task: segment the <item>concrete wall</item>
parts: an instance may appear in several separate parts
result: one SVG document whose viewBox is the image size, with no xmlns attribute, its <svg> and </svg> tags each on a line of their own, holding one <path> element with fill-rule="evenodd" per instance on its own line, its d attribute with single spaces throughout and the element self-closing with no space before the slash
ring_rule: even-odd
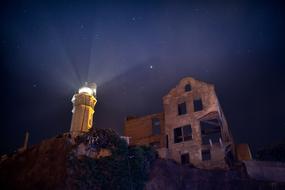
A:
<svg viewBox="0 0 285 190">
<path fill-rule="evenodd" d="M 281 182 L 285 182 L 285 163 L 275 162 L 260 161 L 256 161 L 252 160 L 253 161 L 243 161 L 246 167 L 248 175 L 252 178 L 258 180 L 272 181 Z"/>
</svg>

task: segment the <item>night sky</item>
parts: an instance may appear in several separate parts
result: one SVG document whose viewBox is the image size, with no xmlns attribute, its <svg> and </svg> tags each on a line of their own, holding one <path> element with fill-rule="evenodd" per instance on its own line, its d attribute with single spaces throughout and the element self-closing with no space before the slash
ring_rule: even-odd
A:
<svg viewBox="0 0 285 190">
<path fill-rule="evenodd" d="M 69 131 L 71 121 L 72 97 L 74 92 L 86 81 L 98 83 L 97 95 L 98 101 L 95 114 L 95 126 L 101 128 L 112 128 L 122 135 L 124 118 L 128 115 L 145 115 L 162 111 L 162 97 L 185 76 L 191 76 L 200 80 L 215 84 L 217 93 L 234 138 L 237 143 L 249 142 L 254 151 L 265 145 L 285 139 L 285 64 L 285 7 L 282 3 L 229 1 L 224 3 L 161 1 L 122 1 L 106 2 L 41 1 L 1 2 L 0 9 L 0 30 L 1 122 L 1 154 L 12 152 L 21 146 L 25 131 L 30 131 L 30 144 L 34 144 L 61 133 Z"/>
</svg>

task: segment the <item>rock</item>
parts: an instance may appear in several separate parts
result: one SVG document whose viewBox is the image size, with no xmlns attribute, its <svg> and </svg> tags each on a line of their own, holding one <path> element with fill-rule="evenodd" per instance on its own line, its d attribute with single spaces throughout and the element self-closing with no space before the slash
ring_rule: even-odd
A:
<svg viewBox="0 0 285 190">
<path fill-rule="evenodd" d="M 185 166 L 179 165 L 172 161 L 168 160 L 157 160 L 154 164 L 150 174 L 150 178 L 146 185 L 145 190 L 158 190 L 162 189 L 169 190 L 191 190 L 195 189 L 200 190 L 217 189 L 230 190 L 237 189 L 235 190 L 246 189 L 255 189 L 264 190 L 270 189 L 274 190 L 279 189 L 285 189 L 285 183 L 278 183 L 272 182 L 258 181 L 248 178 L 246 174 L 243 173 L 243 170 L 231 170 L 227 171 L 219 170 L 206 170 Z"/>
</svg>

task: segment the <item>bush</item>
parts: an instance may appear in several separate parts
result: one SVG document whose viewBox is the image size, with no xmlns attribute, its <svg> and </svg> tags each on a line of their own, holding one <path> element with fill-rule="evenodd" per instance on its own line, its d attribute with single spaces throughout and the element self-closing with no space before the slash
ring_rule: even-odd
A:
<svg viewBox="0 0 285 190">
<path fill-rule="evenodd" d="M 82 142 L 90 144 L 92 146 L 103 148 L 109 148 L 112 152 L 112 156 L 99 159 L 93 159 L 86 157 L 80 160 L 79 160 L 73 155 L 70 156 L 69 167 L 71 168 L 75 185 L 79 189 L 118 189 L 122 190 L 127 189 L 136 190 L 140 190 L 144 189 L 144 185 L 147 180 L 151 165 L 156 158 L 156 152 L 153 148 L 144 146 L 128 147 L 125 141 L 118 136 L 112 129 L 95 129 L 80 137 L 76 140 L 79 145 Z"/>
<path fill-rule="evenodd" d="M 281 142 L 283 143 L 275 144 L 271 145 L 262 149 L 258 151 L 257 150 L 256 158 L 259 160 L 270 161 L 274 161 L 285 162 L 285 142 Z"/>
</svg>

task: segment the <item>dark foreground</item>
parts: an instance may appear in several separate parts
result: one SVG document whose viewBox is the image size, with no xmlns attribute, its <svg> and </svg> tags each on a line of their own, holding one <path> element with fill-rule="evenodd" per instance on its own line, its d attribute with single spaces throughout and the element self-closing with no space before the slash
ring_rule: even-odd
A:
<svg viewBox="0 0 285 190">
<path fill-rule="evenodd" d="M 0 162 L 0 186 L 1 190 L 10 189 L 77 189 L 118 189 L 177 190 L 192 189 L 203 190 L 223 190 L 248 190 L 265 190 L 270 189 L 274 190 L 285 189 L 285 183 L 258 181 L 251 179 L 247 176 L 245 169 L 241 166 L 229 171 L 224 171 L 214 170 L 210 171 L 198 169 L 188 166 L 182 166 L 172 161 L 168 160 L 153 159 L 149 151 L 147 154 L 140 149 L 129 149 L 123 144 L 117 147 L 118 142 L 114 134 L 113 136 L 103 131 L 104 133 L 100 140 L 105 142 L 104 147 L 112 149 L 112 156 L 94 160 L 83 156 L 79 158 L 71 154 L 76 148 L 77 144 L 72 143 L 68 137 L 62 136 L 46 140 L 41 143 L 30 148 L 26 152 L 11 154 L 7 160 Z M 110 138 L 113 138 L 112 143 L 108 142 Z M 125 159 L 130 157 L 130 151 L 132 155 L 130 160 Z M 145 167 L 148 163 L 152 167 Z"/>
</svg>

